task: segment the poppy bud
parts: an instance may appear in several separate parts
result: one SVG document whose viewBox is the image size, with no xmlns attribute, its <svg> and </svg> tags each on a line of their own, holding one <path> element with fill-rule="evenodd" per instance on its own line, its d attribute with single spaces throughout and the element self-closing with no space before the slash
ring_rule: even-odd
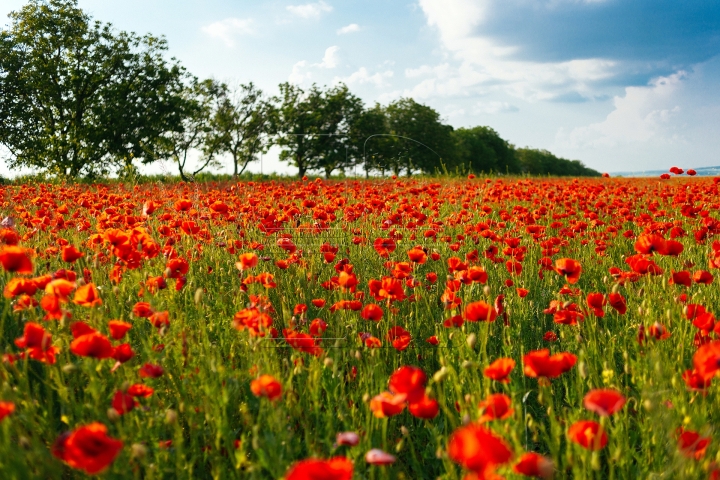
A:
<svg viewBox="0 0 720 480">
<path fill-rule="evenodd" d="M 63 372 L 66 374 L 70 374 L 76 370 L 77 368 L 74 364 L 70 363 L 68 363 L 62 367 Z"/>
<path fill-rule="evenodd" d="M 583 379 L 587 378 L 587 372 L 586 365 L 584 361 L 580 361 L 578 365 L 578 370 L 580 375 Z"/>
<path fill-rule="evenodd" d="M 119 420 L 120 419 L 120 415 L 118 411 L 114 408 L 113 409 L 112 407 L 108 409 L 107 414 L 108 418 L 111 422 L 115 422 Z"/>
<path fill-rule="evenodd" d="M 615 283 L 611 289 L 612 293 L 617 293 L 620 285 L 617 283 Z"/>
<path fill-rule="evenodd" d="M 435 383 L 439 383 L 443 381 L 448 374 L 448 370 L 447 368 L 443 366 L 433 375 L 433 380 Z"/>
<path fill-rule="evenodd" d="M 470 349 L 474 349 L 477 339 L 476 334 L 472 333 L 467 336 L 466 341 L 466 342 Z"/>
<path fill-rule="evenodd" d="M 484 295 L 489 297 L 491 293 L 491 290 L 489 286 L 487 285 L 483 287 L 483 291 Z"/>
<path fill-rule="evenodd" d="M 120 290 L 118 286 L 113 286 L 112 289 L 113 294 L 117 296 L 120 292 Z"/>
<path fill-rule="evenodd" d="M 362 358 L 362 353 L 358 350 L 356 350 L 354 354 L 354 355 L 357 360 L 361 360 Z"/>
<path fill-rule="evenodd" d="M 136 459 L 141 459 L 145 457 L 147 453 L 147 447 L 144 445 L 140 443 L 134 443 L 131 447 L 131 458 Z"/>
<path fill-rule="evenodd" d="M 462 424 L 464 425 L 468 425 L 470 422 L 471 421 L 469 413 L 466 412 L 463 416 L 462 419 Z"/>
<path fill-rule="evenodd" d="M 371 398 L 369 394 L 367 393 L 365 393 L 362 398 L 363 402 L 365 403 L 369 402 L 370 398 Z"/>
<path fill-rule="evenodd" d="M 203 288 L 197 288 L 194 294 L 194 301 L 196 305 L 200 303 L 202 300 L 204 292 Z"/>
<path fill-rule="evenodd" d="M 22 449 L 26 450 L 30 449 L 31 445 L 30 441 L 27 437 L 23 436 L 20 436 L 18 440 L 18 444 Z"/>
<path fill-rule="evenodd" d="M 325 366 L 329 368 L 332 367 L 334 362 L 332 358 L 330 357 L 326 357 L 323 362 Z"/>
<path fill-rule="evenodd" d="M 83 286 L 87 283 L 85 281 L 83 277 L 76 279 L 76 283 L 78 287 Z"/>
<path fill-rule="evenodd" d="M 165 419 L 166 424 L 173 424 L 177 422 L 178 415 L 176 411 L 172 409 L 168 409 L 166 412 Z"/>
</svg>

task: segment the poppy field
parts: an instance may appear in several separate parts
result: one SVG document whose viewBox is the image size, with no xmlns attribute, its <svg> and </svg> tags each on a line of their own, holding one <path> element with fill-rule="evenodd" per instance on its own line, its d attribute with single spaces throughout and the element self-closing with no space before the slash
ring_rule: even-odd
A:
<svg viewBox="0 0 720 480">
<path fill-rule="evenodd" d="M 1 190 L 0 259 L 3 297 L 0 336 L 0 473 L 2 479 L 118 478 L 167 479 L 182 478 L 315 479 L 720 478 L 720 392 L 715 377 L 720 367 L 720 332 L 717 272 L 720 267 L 720 179 L 686 177 L 680 169 L 654 179 L 552 179 L 502 178 L 263 181 L 127 185 L 4 185 Z"/>
</svg>

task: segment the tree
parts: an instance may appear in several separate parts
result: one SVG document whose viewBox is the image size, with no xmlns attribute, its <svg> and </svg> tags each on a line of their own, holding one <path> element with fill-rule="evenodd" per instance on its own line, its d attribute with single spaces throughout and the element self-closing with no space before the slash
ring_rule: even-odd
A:
<svg viewBox="0 0 720 480">
<path fill-rule="evenodd" d="M 384 176 L 385 171 L 392 162 L 396 155 L 396 139 L 389 135 L 389 124 L 385 108 L 377 103 L 372 108 L 364 110 L 360 117 L 354 123 L 351 130 L 351 140 L 356 146 L 358 157 L 358 163 L 362 164 L 367 178 L 371 171 L 379 171 Z"/>
<path fill-rule="evenodd" d="M 584 166 L 579 160 L 570 160 L 558 157 L 546 150 L 542 150 L 526 148 L 515 150 L 523 172 L 528 174 L 535 175 L 570 176 L 601 176 L 600 172 L 594 170 Z"/>
<path fill-rule="evenodd" d="M 149 36 L 139 37 L 133 33 L 115 32 L 110 25 L 94 21 L 77 6 L 77 0 L 31 0 L 21 10 L 10 14 L 11 26 L 0 33 L 0 142 L 11 152 L 7 162 L 11 168 L 28 167 L 44 170 L 57 175 L 74 177 L 105 174 L 114 168 L 131 168 L 136 158 L 148 163 L 158 158 L 163 133 L 177 129 L 181 120 L 181 112 L 177 109 L 185 71 L 173 58 L 169 63 L 162 57 L 167 48 L 165 40 Z"/>
<path fill-rule="evenodd" d="M 188 176 L 185 171 L 187 166 L 188 156 L 191 151 L 201 152 L 200 165 L 190 176 L 195 175 L 209 166 L 218 164 L 216 157 L 221 148 L 220 138 L 213 134 L 212 121 L 218 109 L 220 100 L 225 94 L 227 86 L 211 79 L 200 82 L 195 79 L 183 90 L 182 101 L 177 104 L 182 120 L 180 128 L 166 133 L 163 139 L 164 152 L 163 157 L 171 159 L 177 163 L 180 176 L 183 181 L 188 181 Z"/>
<path fill-rule="evenodd" d="M 512 146 L 498 135 L 496 131 L 489 127 L 478 126 L 470 129 L 462 128 L 453 131 L 453 138 L 455 145 L 456 163 L 467 167 L 473 172 L 479 172 L 520 173 L 520 166 Z"/>
<path fill-rule="evenodd" d="M 359 120 L 362 116 L 364 109 L 361 99 L 350 93 L 347 85 L 341 84 L 322 93 L 320 101 L 319 123 L 316 148 L 309 165 L 310 169 L 323 171 L 328 179 L 336 169 L 344 170 L 352 167 L 358 156 L 358 143 L 352 140 L 359 133 L 357 129 Z"/>
<path fill-rule="evenodd" d="M 229 153 L 233 160 L 233 175 L 236 177 L 244 172 L 250 162 L 256 160 L 261 153 L 267 153 L 271 143 L 274 127 L 277 123 L 275 119 L 277 112 L 272 100 L 264 98 L 262 91 L 252 83 L 246 84 L 241 84 L 230 91 L 225 91 L 222 95 L 217 111 L 212 119 L 212 132 L 208 141 L 217 145 L 218 154 Z"/>
<path fill-rule="evenodd" d="M 279 155 L 281 161 L 287 161 L 298 169 L 298 176 L 301 177 L 305 175 L 317 150 L 317 139 L 320 132 L 322 103 L 322 93 L 314 84 L 306 94 L 299 86 L 286 82 L 279 86 L 281 99 L 278 111 L 276 127 L 277 136 L 276 143 L 285 149 Z"/>
<path fill-rule="evenodd" d="M 405 169 L 408 176 L 416 169 L 426 173 L 433 173 L 443 165 L 443 161 L 451 161 L 453 157 L 452 127 L 441 123 L 439 113 L 430 107 L 420 104 L 409 98 L 403 98 L 390 104 L 386 108 L 390 133 L 398 136 L 394 143 L 397 149 L 397 156 L 391 166 L 396 175 L 400 174 L 401 169 Z"/>
</svg>

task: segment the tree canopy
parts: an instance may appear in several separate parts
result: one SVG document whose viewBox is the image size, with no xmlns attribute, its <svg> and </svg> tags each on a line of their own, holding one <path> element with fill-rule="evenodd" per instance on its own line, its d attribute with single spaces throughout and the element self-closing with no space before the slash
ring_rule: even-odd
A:
<svg viewBox="0 0 720 480">
<path fill-rule="evenodd" d="M 149 161 L 158 158 L 161 139 L 165 132 L 177 129 L 181 122 L 182 111 L 178 106 L 186 72 L 177 62 L 163 59 L 167 46 L 164 39 L 115 31 L 110 24 L 95 22 L 77 6 L 77 0 L 33 0 L 10 16 L 12 23 L 9 29 L 0 32 L 0 141 L 11 153 L 9 167 L 35 167 L 63 176 L 89 176 L 109 173 L 113 168 L 131 166 L 134 158 Z"/>
</svg>

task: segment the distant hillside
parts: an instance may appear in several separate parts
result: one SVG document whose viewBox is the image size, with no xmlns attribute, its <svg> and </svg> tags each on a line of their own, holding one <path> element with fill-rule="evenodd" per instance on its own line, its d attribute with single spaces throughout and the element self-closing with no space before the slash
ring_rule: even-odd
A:
<svg viewBox="0 0 720 480">
<path fill-rule="evenodd" d="M 659 176 L 664 173 L 669 173 L 668 169 L 663 170 L 650 170 L 646 171 L 624 172 L 610 172 L 610 175 L 614 177 L 650 177 Z M 699 167 L 693 169 L 697 172 L 697 176 L 720 176 L 720 166 L 713 166 L 711 167 Z"/>
</svg>

